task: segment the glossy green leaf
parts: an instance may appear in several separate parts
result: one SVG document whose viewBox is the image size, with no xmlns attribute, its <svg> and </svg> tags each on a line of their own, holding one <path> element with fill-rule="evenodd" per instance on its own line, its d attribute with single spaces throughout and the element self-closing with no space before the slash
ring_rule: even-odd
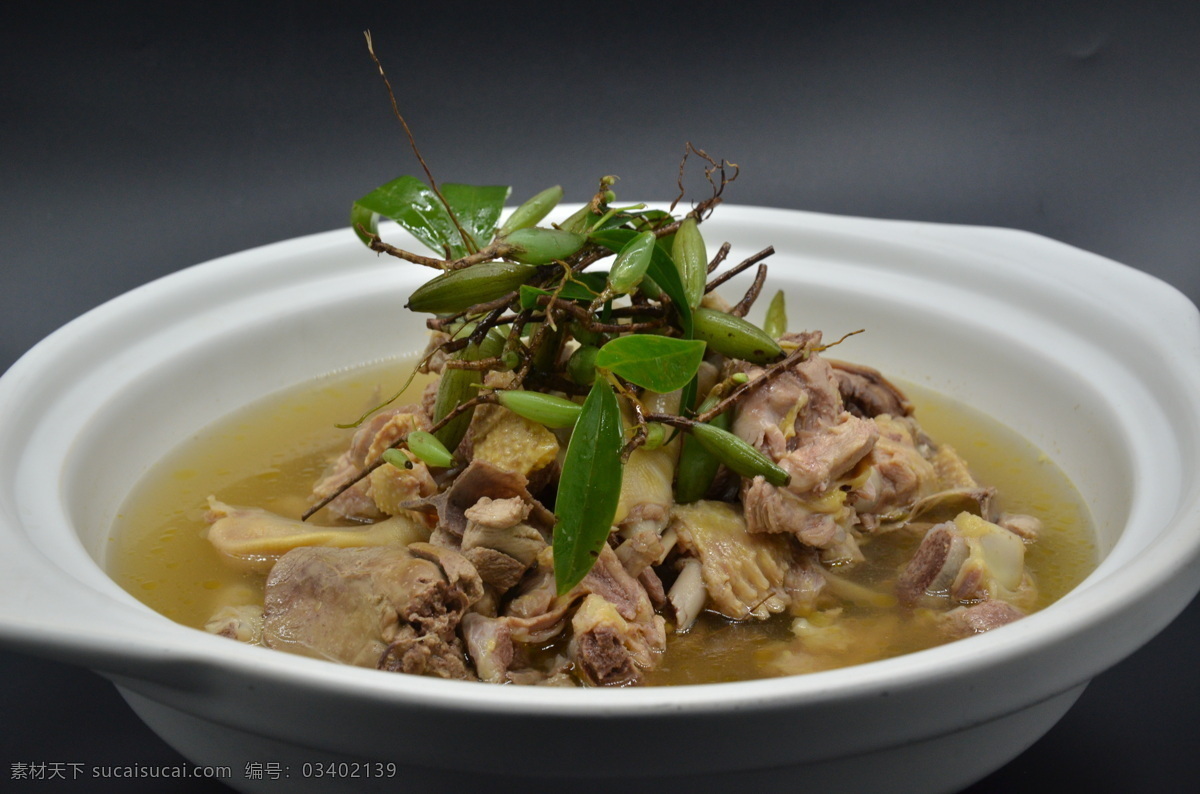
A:
<svg viewBox="0 0 1200 794">
<path fill-rule="evenodd" d="M 449 217 L 437 196 L 425 183 L 413 176 L 405 175 L 386 183 L 359 199 L 352 209 L 352 219 L 360 220 L 368 215 L 371 220 L 369 230 L 373 233 L 377 231 L 376 223 L 379 217 L 391 218 L 440 256 L 446 256 L 446 248 L 458 236 Z"/>
<path fill-rule="evenodd" d="M 691 413 L 690 408 L 696 403 L 699 386 L 698 376 L 692 378 L 683 389 L 682 391 L 680 404 L 685 413 Z"/>
<path fill-rule="evenodd" d="M 687 301 L 683 285 L 673 261 L 663 248 L 656 246 L 646 275 L 664 292 L 669 296 L 679 317 L 681 327 L 688 339 L 694 335 L 693 323 L 693 313 Z"/>
<path fill-rule="evenodd" d="M 604 345 L 596 357 L 595 366 L 609 371 L 632 383 L 659 393 L 668 393 L 684 387 L 695 377 L 707 347 L 702 340 L 689 340 L 646 334 L 635 334 L 615 338 Z"/>
<path fill-rule="evenodd" d="M 362 241 L 368 242 L 359 226 L 365 227 L 369 233 L 377 233 L 378 217 L 386 217 L 394 220 L 439 256 L 457 258 L 466 255 L 468 248 L 445 207 L 430 187 L 416 177 L 405 175 L 380 186 L 355 202 L 351 211 L 351 224 Z M 442 186 L 442 192 L 465 231 L 474 238 L 475 248 L 480 240 L 489 240 L 510 190 L 507 186 L 473 186 L 449 183 Z"/>
<path fill-rule="evenodd" d="M 369 206 L 362 203 L 361 200 L 352 204 L 350 216 L 350 227 L 365 245 L 370 245 L 370 237 L 378 234 L 378 221 L 380 214 L 372 210 Z"/>
<path fill-rule="evenodd" d="M 634 227 L 640 230 L 669 224 L 673 222 L 673 216 L 666 211 L 655 209 L 648 209 L 637 211 L 631 211 L 627 214 L 634 217 L 631 222 Z"/>
<path fill-rule="evenodd" d="M 620 496 L 623 466 L 620 459 L 623 437 L 620 409 L 613 389 L 605 378 L 597 378 L 588 394 L 574 428 L 566 453 L 559 482 L 555 511 L 557 521 L 553 534 L 553 556 L 557 593 L 565 594 L 578 584 L 593 566 L 610 534 Z"/>
<path fill-rule="evenodd" d="M 593 231 L 598 231 L 621 227 L 630 221 L 628 214 L 617 212 L 606 218 L 602 217 L 596 218 L 600 222 L 593 221 L 592 227 L 588 227 Z"/>
<path fill-rule="evenodd" d="M 442 193 L 458 220 L 463 230 L 473 238 L 473 247 L 476 251 L 490 242 L 506 201 L 512 189 L 507 186 L 480 186 L 452 183 L 448 183 L 441 186 Z M 468 253 L 464 247 L 461 254 L 455 245 L 450 245 L 456 258 Z M 455 229 L 451 239 L 461 244 L 461 237 Z"/>
</svg>

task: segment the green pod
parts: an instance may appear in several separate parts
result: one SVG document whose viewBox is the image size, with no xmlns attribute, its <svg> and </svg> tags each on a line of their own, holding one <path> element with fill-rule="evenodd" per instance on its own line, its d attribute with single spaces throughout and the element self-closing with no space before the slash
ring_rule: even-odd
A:
<svg viewBox="0 0 1200 794">
<path fill-rule="evenodd" d="M 764 319 L 763 330 L 767 335 L 774 339 L 778 339 L 787 332 L 787 316 L 784 292 L 780 289 L 774 295 L 769 305 Z"/>
<path fill-rule="evenodd" d="M 482 357 L 496 357 L 501 356 L 504 351 L 508 341 L 507 326 L 500 326 L 489 329 L 481 345 Z"/>
<path fill-rule="evenodd" d="M 607 341 L 607 337 L 602 333 L 587 328 L 580 323 L 573 321 L 568 324 L 569 334 L 581 344 L 600 347 Z"/>
<path fill-rule="evenodd" d="M 533 226 L 545 218 L 561 200 L 563 195 L 563 188 L 557 185 L 540 192 L 516 208 L 496 233 L 497 237 L 502 238 L 516 230 Z"/>
<path fill-rule="evenodd" d="M 681 504 L 689 504 L 705 497 L 717 473 L 721 460 L 694 437 L 685 436 L 682 441 L 677 469 L 675 489 L 676 501 Z M 712 419 L 709 424 L 723 430 L 728 430 L 731 423 L 730 412 L 725 412 Z M 707 400 L 701 407 L 701 413 L 711 406 Z"/>
<path fill-rule="evenodd" d="M 596 378 L 595 361 L 600 349 L 589 345 L 581 345 L 569 358 L 567 364 L 567 373 L 571 380 L 578 384 L 590 386 Z"/>
<path fill-rule="evenodd" d="M 599 220 L 600 216 L 591 212 L 589 205 L 584 205 L 560 224 L 560 228 L 569 232 L 581 234 L 585 234 L 592 224 Z"/>
<path fill-rule="evenodd" d="M 769 363 L 782 356 L 783 352 L 775 339 L 753 324 L 737 316 L 708 308 L 699 308 L 693 313 L 694 337 L 705 341 L 711 349 L 726 356 L 761 364 Z"/>
<path fill-rule="evenodd" d="M 435 423 L 439 422 L 455 408 L 458 404 L 475 396 L 482 381 L 480 372 L 476 370 L 447 368 L 443 372 L 435 398 L 433 418 Z M 435 437 L 450 451 L 456 449 L 470 425 L 473 409 L 469 409 L 460 414 L 447 424 L 434 432 Z"/>
<path fill-rule="evenodd" d="M 550 229 L 538 227 L 530 227 L 515 230 L 502 240 L 511 247 L 506 255 L 528 265 L 541 265 L 568 258 L 582 248 L 587 238 L 583 235 L 561 229 Z"/>
<path fill-rule="evenodd" d="M 558 226 L 564 230 L 581 234 L 587 234 L 602 216 L 591 211 L 590 202 L 581 207 Z M 615 193 L 610 190 L 605 193 L 605 203 L 610 203 L 616 199 Z"/>
<path fill-rule="evenodd" d="M 455 461 L 449 450 L 432 433 L 416 430 L 409 433 L 406 438 L 406 446 L 413 455 L 430 466 L 441 468 L 450 468 Z"/>
<path fill-rule="evenodd" d="M 485 336 L 479 347 L 479 358 L 485 358 L 499 356 L 507 343 L 507 334 L 501 329 L 508 326 L 500 326 L 491 328 Z"/>
<path fill-rule="evenodd" d="M 619 251 L 608 275 L 608 285 L 614 293 L 627 294 L 640 284 L 649 266 L 656 243 L 656 239 L 653 231 L 645 231 L 631 238 Z"/>
<path fill-rule="evenodd" d="M 502 390 L 496 392 L 496 398 L 501 405 L 522 417 L 552 428 L 572 427 L 581 412 L 581 405 L 562 397 L 545 393 L 521 390 Z"/>
<path fill-rule="evenodd" d="M 566 327 L 563 323 L 556 326 L 549 328 L 544 334 L 538 347 L 532 351 L 532 365 L 535 370 L 545 373 L 553 372 L 557 370 L 560 355 L 566 331 Z"/>
<path fill-rule="evenodd" d="M 691 427 L 691 435 L 731 470 L 744 477 L 762 476 L 770 483 L 777 486 L 786 486 L 790 481 L 790 475 L 761 452 L 733 433 L 709 424 L 696 424 Z"/>
<path fill-rule="evenodd" d="M 388 448 L 381 454 L 381 458 L 386 462 L 398 469 L 410 469 L 414 466 L 411 461 L 402 450 L 394 448 Z"/>
<path fill-rule="evenodd" d="M 671 436 L 670 431 L 667 431 L 667 427 L 660 422 L 648 422 L 646 426 L 646 443 L 641 445 L 648 450 L 655 450 L 666 443 Z"/>
<path fill-rule="evenodd" d="M 499 298 L 517 289 L 536 272 L 536 267 L 530 264 L 496 261 L 481 263 L 442 273 L 424 284 L 412 293 L 406 307 L 414 311 L 441 314 L 451 314 L 463 311 L 472 306 Z"/>
<path fill-rule="evenodd" d="M 646 437 L 643 447 L 648 450 L 653 450 L 662 446 L 668 439 L 668 432 L 666 428 L 663 424 L 655 422 L 651 422 L 647 424 Z"/>
<path fill-rule="evenodd" d="M 514 350 L 506 350 L 501 354 L 502 368 L 505 371 L 514 371 L 521 365 L 521 356 Z"/>
<path fill-rule="evenodd" d="M 435 397 L 433 415 L 434 422 L 438 423 L 461 403 L 475 397 L 482 382 L 482 373 L 478 370 L 446 367 L 443 371 Z M 448 452 L 453 452 L 466 434 L 474 412 L 473 407 L 461 413 L 433 434 Z M 470 344 L 457 355 L 460 360 L 473 361 L 499 355 L 503 349 L 504 338 L 488 334 L 480 345 Z"/>
<path fill-rule="evenodd" d="M 672 246 L 672 258 L 676 263 L 690 308 L 696 309 L 703 298 L 707 275 L 708 260 L 704 241 L 695 218 L 689 217 L 683 220 L 675 234 Z"/>
</svg>

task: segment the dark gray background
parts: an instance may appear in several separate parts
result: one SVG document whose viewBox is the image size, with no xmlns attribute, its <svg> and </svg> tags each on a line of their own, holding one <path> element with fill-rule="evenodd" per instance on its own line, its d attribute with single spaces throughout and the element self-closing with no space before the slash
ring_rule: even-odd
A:
<svg viewBox="0 0 1200 794">
<path fill-rule="evenodd" d="M 512 184 L 516 199 L 560 181 L 570 201 L 586 199 L 600 174 L 619 174 L 622 197 L 673 199 L 677 163 L 686 140 L 743 166 L 730 201 L 856 215 L 1015 227 L 1058 239 L 1153 273 L 1200 302 L 1200 53 L 1200 5 L 1192 2 L 844 2 L 639 4 L 419 4 L 342 2 L 333 7 L 271 3 L 111 3 L 61 10 L 44 3 L 5 3 L 0 18 L 0 372 L 60 324 L 131 287 L 211 257 L 344 224 L 350 201 L 397 174 L 416 172 L 360 35 L 369 27 L 428 161 L 440 180 Z M 1094 792 L 1187 791 L 1200 776 L 1199 608 L 1196 603 L 1149 646 L 1095 681 L 1072 712 L 1027 753 L 970 790 L 976 792 L 1086 789 Z M 108 683 L 90 672 L 0 653 L 0 789 L 15 762 L 174 763 L 178 757 L 138 722 Z M 215 786 L 141 783 L 123 791 L 209 791 Z M 11 783 L 16 791 L 59 787 Z M 61 787 L 102 790 L 94 781 Z"/>
</svg>

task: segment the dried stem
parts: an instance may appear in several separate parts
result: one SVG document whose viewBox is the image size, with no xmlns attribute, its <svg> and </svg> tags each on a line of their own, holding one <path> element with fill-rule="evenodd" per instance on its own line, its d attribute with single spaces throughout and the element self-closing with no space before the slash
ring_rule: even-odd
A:
<svg viewBox="0 0 1200 794">
<path fill-rule="evenodd" d="M 745 394 L 768 382 L 786 369 L 806 359 L 812 351 L 806 347 L 802 346 L 795 349 L 785 357 L 767 367 L 761 376 L 741 384 L 708 410 L 695 417 L 696 422 L 705 423 L 723 413 L 731 407 Z"/>
<path fill-rule="evenodd" d="M 469 251 L 475 248 L 475 242 L 462 227 L 456 215 L 448 202 L 442 194 L 429 168 L 420 152 L 410 128 L 400 110 L 392 87 L 384 69 L 374 50 L 372 36 L 369 30 L 364 32 L 369 54 L 384 82 L 394 114 L 401 124 L 409 143 L 429 182 L 431 188 L 443 205 Z"/>
<path fill-rule="evenodd" d="M 731 249 L 731 244 L 725 241 L 707 266 L 707 273 L 711 273 L 724 261 Z"/>
<path fill-rule="evenodd" d="M 589 202 L 589 210 L 594 214 L 599 215 L 603 215 L 607 208 L 607 194 L 613 184 L 617 181 L 617 177 L 613 176 L 606 176 L 601 178 L 597 191 Z"/>
<path fill-rule="evenodd" d="M 517 385 L 521 384 L 529 374 L 533 366 L 534 352 L 538 350 L 541 345 L 545 340 L 546 335 L 551 332 L 550 326 L 548 322 L 541 322 L 537 329 L 531 336 L 528 348 L 529 352 L 523 359 L 521 367 L 517 370 L 515 378 Z"/>
<path fill-rule="evenodd" d="M 714 207 L 720 203 L 722 194 L 726 186 L 737 178 L 740 168 L 735 164 L 723 159 L 718 162 L 704 151 L 693 146 L 690 141 L 685 144 L 685 151 L 680 163 L 677 185 L 679 189 L 679 194 L 670 206 L 671 213 L 683 198 L 685 194 L 683 181 L 686 165 L 689 155 L 696 154 L 708 164 L 704 170 L 704 174 L 712 189 L 710 198 L 698 203 L 689 214 L 701 222 L 710 215 Z M 726 168 L 733 168 L 733 174 L 727 177 Z M 713 178 L 716 173 L 720 174 L 719 181 Z"/>
<path fill-rule="evenodd" d="M 556 391 L 576 396 L 584 396 L 588 393 L 589 388 L 576 383 L 554 373 L 530 372 L 524 383 L 527 384 L 526 388 L 532 386 L 534 390 Z"/>
<path fill-rule="evenodd" d="M 734 306 L 730 310 L 730 314 L 739 317 L 745 317 L 760 294 L 766 278 L 768 268 L 765 263 L 759 263 L 755 278 L 742 299 Z"/>
<path fill-rule="evenodd" d="M 649 422 L 654 422 L 674 427 L 678 429 L 687 431 L 694 426 L 703 422 L 699 417 L 692 419 L 674 414 L 658 413 L 651 413 L 644 416 L 644 421 Z"/>
<path fill-rule="evenodd" d="M 839 339 L 827 344 L 824 344 L 817 348 L 817 352 L 821 352 L 832 347 L 839 345 L 847 339 L 852 336 L 864 333 L 866 329 L 860 329 L 843 334 Z"/>
<path fill-rule="evenodd" d="M 539 305 L 547 306 L 549 315 L 552 311 L 549 306 L 553 302 L 553 310 L 571 315 L 587 329 L 598 333 L 619 333 L 647 331 L 664 327 L 667 323 L 665 317 L 661 317 L 641 323 L 603 323 L 595 320 L 592 313 L 587 309 L 571 301 L 554 301 L 553 296 L 545 295 L 539 295 L 538 300 Z"/>
<path fill-rule="evenodd" d="M 447 369 L 460 369 L 481 371 L 497 369 L 503 366 L 503 362 L 502 358 L 497 356 L 474 360 L 450 359 L 444 362 L 443 366 Z"/>
<path fill-rule="evenodd" d="M 628 402 L 635 414 L 635 433 L 625 445 L 620 452 L 622 464 L 627 463 L 633 452 L 639 447 L 645 444 L 648 436 L 648 428 L 645 411 L 639 400 L 631 396 Z"/>
<path fill-rule="evenodd" d="M 773 246 L 769 246 L 748 258 L 734 267 L 726 271 L 706 284 L 705 293 L 710 292 L 733 277 L 775 253 Z"/>
<path fill-rule="evenodd" d="M 469 255 L 447 263 L 447 269 L 456 270 L 492 260 L 506 257 L 513 252 L 513 246 L 507 243 L 495 242 Z"/>
<path fill-rule="evenodd" d="M 499 306 L 490 310 L 489 315 L 479 322 L 476 328 L 469 338 L 471 342 L 477 345 L 481 344 L 489 332 L 499 324 L 499 319 L 503 316 L 506 306 Z"/>
<path fill-rule="evenodd" d="M 368 237 L 368 246 L 371 250 L 393 256 L 409 262 L 441 270 L 447 269 L 449 262 L 416 254 L 383 242 L 380 237 L 359 225 L 358 229 Z"/>
</svg>

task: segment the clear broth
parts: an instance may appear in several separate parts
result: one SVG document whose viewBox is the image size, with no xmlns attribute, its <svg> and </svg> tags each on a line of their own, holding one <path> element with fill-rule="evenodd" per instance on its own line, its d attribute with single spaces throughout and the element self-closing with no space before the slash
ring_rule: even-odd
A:
<svg viewBox="0 0 1200 794">
<path fill-rule="evenodd" d="M 258 506 L 295 519 L 307 508 L 310 489 L 331 458 L 343 451 L 353 431 L 337 428 L 395 389 L 410 367 L 401 361 L 330 376 L 248 406 L 185 442 L 147 476 L 128 497 L 114 523 L 106 567 L 115 581 L 143 603 L 177 622 L 199 629 L 222 606 L 261 603 L 264 577 L 235 569 L 223 563 L 205 538 L 207 497 L 215 494 L 222 502 Z M 977 481 L 998 487 L 1001 509 L 1035 515 L 1043 522 L 1039 540 L 1027 550 L 1026 563 L 1038 583 L 1040 609 L 1068 592 L 1096 566 L 1096 555 L 1089 513 L 1067 476 L 1033 445 L 992 418 L 925 388 L 904 384 L 924 431 L 942 443 L 949 443 L 967 460 Z M 763 624 L 738 624 L 707 614 L 689 632 L 672 636 L 660 665 L 646 677 L 648 685 L 685 684 L 748 679 L 838 667 L 906 653 L 948 641 L 925 621 L 907 619 L 895 611 L 852 607 L 837 615 L 838 629 L 804 644 L 792 633 L 791 618 L 779 616 Z M 884 587 L 911 553 L 912 544 L 889 542 L 890 548 L 854 577 Z M 418 400 L 425 381 L 413 384 L 400 402 Z"/>
</svg>

